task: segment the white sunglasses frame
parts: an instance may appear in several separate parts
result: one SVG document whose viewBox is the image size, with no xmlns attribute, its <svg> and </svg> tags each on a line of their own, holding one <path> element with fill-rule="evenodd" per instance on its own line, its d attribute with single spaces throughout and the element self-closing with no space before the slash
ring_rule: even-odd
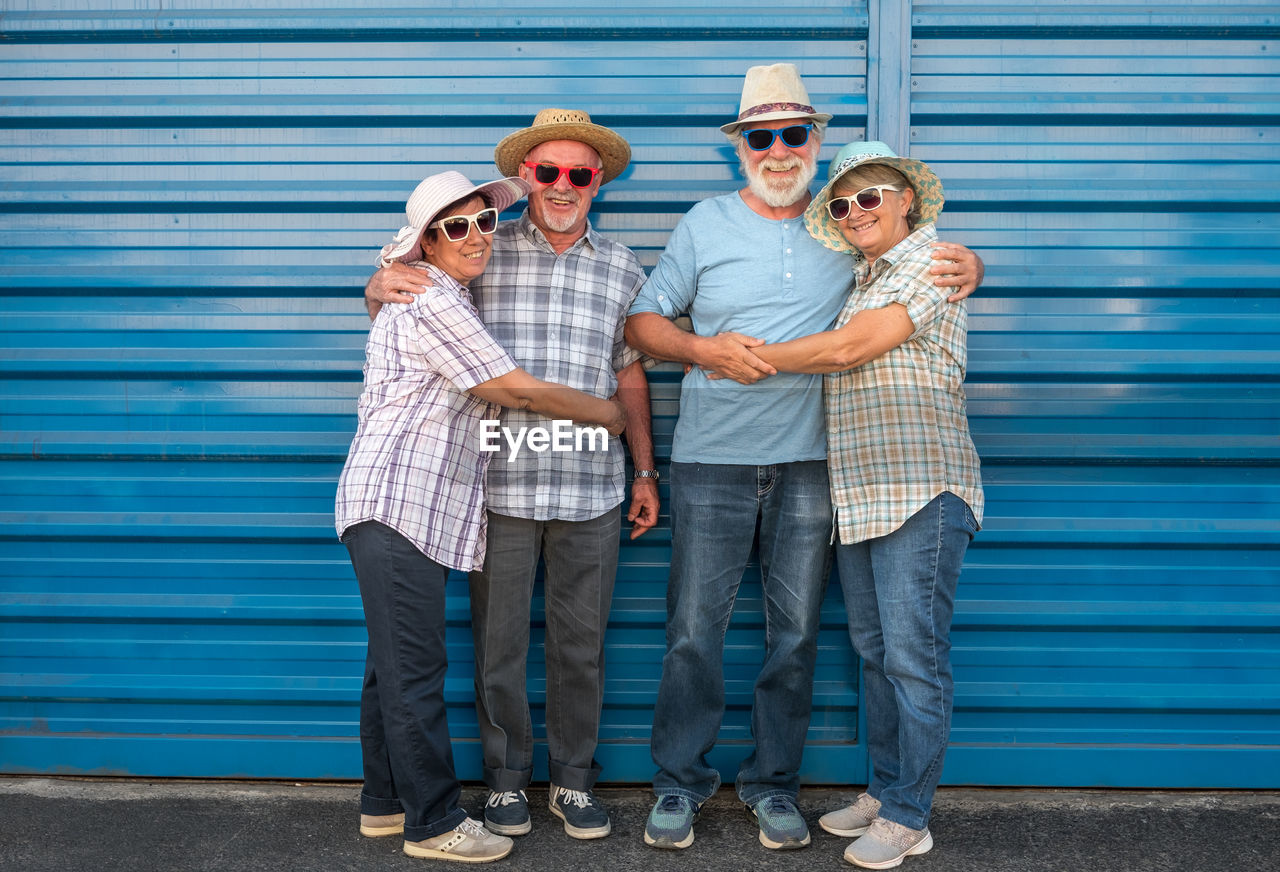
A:
<svg viewBox="0 0 1280 872">
<path fill-rule="evenodd" d="M 900 193 L 903 189 L 898 186 L 885 184 L 869 186 L 858 191 L 853 194 L 839 197 L 830 197 L 826 205 L 828 214 L 833 221 L 843 221 L 854 211 L 852 207 L 856 205 L 858 209 L 864 212 L 876 211 L 884 204 L 883 191 L 888 190 Z M 880 201 L 876 206 L 867 208 L 856 202 L 859 196 L 871 190 L 875 190 Z M 850 203 L 850 211 L 841 218 L 836 218 L 831 211 L 832 204 L 838 201 L 844 201 Z"/>
<path fill-rule="evenodd" d="M 496 231 L 499 217 L 497 208 L 492 207 L 485 208 L 469 215 L 452 215 L 441 218 L 427 225 L 426 229 L 440 229 L 445 238 L 452 242 L 462 242 L 471 236 L 472 227 L 482 235 L 486 236 L 491 235 Z M 468 223 L 467 233 L 456 239 L 452 238 L 442 226 L 444 222 L 458 219 L 466 219 Z M 494 222 L 493 229 L 486 232 L 479 225 L 480 216 L 491 211 L 494 215 Z"/>
</svg>

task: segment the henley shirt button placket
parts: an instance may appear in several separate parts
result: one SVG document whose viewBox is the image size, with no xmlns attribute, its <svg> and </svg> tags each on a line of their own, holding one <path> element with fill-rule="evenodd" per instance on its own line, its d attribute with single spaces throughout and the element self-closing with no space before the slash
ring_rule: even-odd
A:
<svg viewBox="0 0 1280 872">
<path fill-rule="evenodd" d="M 792 248 L 789 241 L 791 224 L 789 223 L 783 223 L 782 227 L 783 233 L 784 259 L 783 257 L 784 275 L 783 290 L 791 290 L 791 281 L 793 277 L 792 260 Z"/>
</svg>

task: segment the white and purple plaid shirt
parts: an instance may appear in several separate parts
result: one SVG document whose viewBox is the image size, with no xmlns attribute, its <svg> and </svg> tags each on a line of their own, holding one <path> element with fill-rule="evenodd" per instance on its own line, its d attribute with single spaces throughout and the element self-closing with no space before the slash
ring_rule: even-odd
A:
<svg viewBox="0 0 1280 872">
<path fill-rule="evenodd" d="M 470 286 L 483 320 L 492 336 L 535 378 L 568 386 L 601 398 L 611 397 L 617 389 L 616 373 L 642 356 L 624 343 L 622 332 L 627 312 L 646 276 L 631 250 L 590 229 L 560 256 L 525 212 L 519 219 L 502 224 L 493 237 L 493 256 L 488 270 Z M 505 442 L 488 467 L 487 507 L 498 514 L 535 520 L 587 521 L 619 506 L 625 495 L 624 451 L 618 437 L 609 438 L 609 451 L 516 452 L 513 460 Z M 513 431 L 547 425 L 547 419 L 527 410 L 503 409 L 501 422 Z"/>
<path fill-rule="evenodd" d="M 515 370 L 515 362 L 484 328 L 466 288 L 438 269 L 428 265 L 435 286 L 407 304 L 385 304 L 373 324 L 366 345 L 364 388 L 358 404 L 359 423 L 336 491 L 335 524 L 339 535 L 355 524 L 374 519 L 396 530 L 436 563 L 468 572 L 482 567 L 485 551 L 484 472 L 492 453 L 481 452 L 481 421 L 498 417 L 498 407 L 465 393 L 471 387 Z"/>
</svg>

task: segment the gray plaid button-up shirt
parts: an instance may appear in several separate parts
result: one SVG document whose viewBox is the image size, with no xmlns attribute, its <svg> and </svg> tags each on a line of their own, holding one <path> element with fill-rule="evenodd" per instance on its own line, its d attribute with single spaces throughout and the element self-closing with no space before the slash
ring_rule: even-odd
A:
<svg viewBox="0 0 1280 872">
<path fill-rule="evenodd" d="M 515 363 L 484 329 L 465 288 L 434 266 L 428 267 L 435 287 L 407 304 L 385 304 L 373 324 L 367 340 L 363 390 L 358 402 L 359 424 L 337 487 L 334 522 L 339 536 L 353 525 L 373 519 L 395 529 L 428 557 L 441 565 L 466 571 L 481 569 L 486 548 L 483 476 L 491 455 L 482 450 L 481 422 L 496 417 L 499 407 L 464 392 L 516 369 Z"/>
<path fill-rule="evenodd" d="M 541 231 L 532 224 L 526 211 L 519 219 L 501 225 L 493 237 L 493 257 L 485 273 L 471 284 L 471 291 L 487 329 L 520 366 L 539 379 L 563 384 L 605 399 L 617 389 L 616 372 L 642 357 L 623 342 L 625 315 L 646 276 L 632 251 L 587 227 L 586 234 L 558 256 Z M 510 451 L 505 441 L 490 463 L 487 478 L 487 509 L 500 514 L 535 520 L 581 521 L 595 518 L 620 505 L 625 495 L 624 452 L 618 437 L 610 437 L 608 451 Z M 549 427 L 547 419 L 528 411 L 503 409 L 502 425 L 516 432 L 522 427 Z"/>
</svg>

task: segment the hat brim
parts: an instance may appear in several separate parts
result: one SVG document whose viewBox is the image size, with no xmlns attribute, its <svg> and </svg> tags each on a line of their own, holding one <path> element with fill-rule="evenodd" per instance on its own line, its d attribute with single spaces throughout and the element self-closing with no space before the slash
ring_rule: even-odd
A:
<svg viewBox="0 0 1280 872">
<path fill-rule="evenodd" d="M 853 163 L 831 178 L 813 199 L 804 212 L 805 227 L 811 236 L 828 248 L 840 252 L 861 256 L 861 252 L 847 240 L 840 231 L 838 222 L 831 218 L 827 208 L 834 188 L 841 179 L 856 168 L 876 164 L 888 166 L 902 173 L 911 184 L 920 212 L 920 219 L 917 226 L 936 222 L 945 202 L 943 186 L 936 174 L 923 162 L 909 158 L 882 156 L 872 156 Z"/>
<path fill-rule="evenodd" d="M 720 127 L 721 132 L 727 135 L 731 135 L 743 128 L 765 121 L 788 120 L 806 120 L 825 125 L 834 117 L 828 113 L 804 113 L 791 110 L 781 110 L 752 116 L 748 118 L 733 121 Z"/>
<path fill-rule="evenodd" d="M 527 195 L 530 189 L 528 183 L 519 178 L 504 178 L 449 192 L 450 198 L 421 222 L 402 228 L 394 241 L 383 248 L 379 260 L 384 265 L 393 261 L 418 260 L 421 253 L 420 241 L 425 228 L 433 222 L 440 213 L 452 203 L 478 195 L 484 199 L 487 205 L 501 213 Z"/>
<path fill-rule="evenodd" d="M 596 151 L 601 160 L 602 176 L 601 184 L 607 183 L 621 174 L 629 164 L 631 156 L 630 146 L 624 138 L 609 128 L 592 123 L 575 121 L 546 124 L 519 130 L 502 139 L 495 148 L 495 162 L 500 172 L 505 176 L 518 176 L 520 167 L 529 151 L 544 142 L 566 140 L 584 143 Z"/>
</svg>

